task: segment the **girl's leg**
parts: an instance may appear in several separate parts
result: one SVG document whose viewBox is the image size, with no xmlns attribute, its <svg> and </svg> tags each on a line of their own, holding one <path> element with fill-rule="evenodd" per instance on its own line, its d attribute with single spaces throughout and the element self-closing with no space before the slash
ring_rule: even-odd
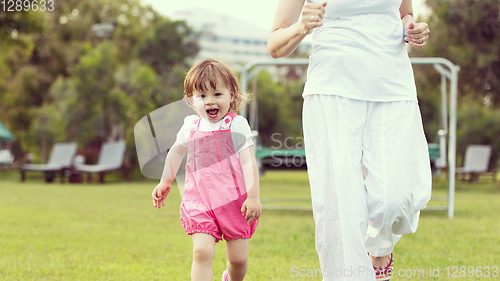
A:
<svg viewBox="0 0 500 281">
<path fill-rule="evenodd" d="M 244 279 L 247 270 L 248 264 L 248 239 L 235 239 L 233 240 L 228 240 L 226 244 L 227 244 L 227 250 L 226 252 L 228 260 L 227 266 L 229 274 L 229 281 L 240 281 Z"/>
<path fill-rule="evenodd" d="M 214 256 L 215 250 L 215 237 L 211 235 L 203 233 L 192 233 L 193 249 L 193 260 L 191 272 L 191 281 L 211 281 L 213 277 L 212 261 Z"/>
</svg>

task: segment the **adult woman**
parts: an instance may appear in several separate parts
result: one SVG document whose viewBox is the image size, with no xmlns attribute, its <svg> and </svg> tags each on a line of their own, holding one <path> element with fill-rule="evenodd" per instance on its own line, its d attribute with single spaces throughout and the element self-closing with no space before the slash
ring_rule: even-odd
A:
<svg viewBox="0 0 500 281">
<path fill-rule="evenodd" d="M 414 23 L 411 0 L 341 0 L 319 3 L 304 2 L 304 0 L 280 0 L 268 41 L 268 50 L 273 57 L 283 57 L 292 53 L 308 33 L 313 33 L 312 46 L 304 97 L 303 121 L 306 153 L 316 229 L 316 248 L 325 280 L 373 280 L 373 267 L 378 280 L 388 280 L 392 274 L 392 254 L 395 244 L 403 234 L 415 232 L 418 223 L 419 211 L 425 207 L 430 197 L 431 177 L 426 139 L 423 132 L 412 69 L 405 46 L 405 41 L 415 47 L 423 47 L 426 43 L 430 32 L 426 23 Z"/>
</svg>

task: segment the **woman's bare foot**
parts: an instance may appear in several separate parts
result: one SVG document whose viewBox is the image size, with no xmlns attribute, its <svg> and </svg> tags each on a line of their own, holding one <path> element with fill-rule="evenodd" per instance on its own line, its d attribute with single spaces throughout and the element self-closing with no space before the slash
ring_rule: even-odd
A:
<svg viewBox="0 0 500 281">
<path fill-rule="evenodd" d="M 370 254 L 369 256 L 372 264 L 375 268 L 384 268 L 388 266 L 391 260 L 391 254 L 385 256 L 379 257 L 375 257 Z"/>
</svg>

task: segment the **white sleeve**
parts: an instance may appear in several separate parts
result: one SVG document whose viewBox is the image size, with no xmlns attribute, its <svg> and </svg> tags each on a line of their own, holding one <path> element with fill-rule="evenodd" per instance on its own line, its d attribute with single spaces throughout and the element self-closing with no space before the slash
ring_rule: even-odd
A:
<svg viewBox="0 0 500 281">
<path fill-rule="evenodd" d="M 188 145 L 188 141 L 189 135 L 191 128 L 191 126 L 193 122 L 196 117 L 196 115 L 190 115 L 186 117 L 185 116 L 184 123 L 181 128 L 177 134 L 177 142 L 181 145 L 185 147 L 189 146 Z"/>
<path fill-rule="evenodd" d="M 254 145 L 252 137 L 248 137 L 250 138 L 247 138 L 245 142 L 238 151 L 239 152 L 245 149 L 246 148 L 247 148 Z"/>
<path fill-rule="evenodd" d="M 253 135 L 249 125 L 247 119 L 241 116 L 238 116 L 233 119 L 233 123 L 231 126 L 231 130 L 233 138 L 233 143 L 236 151 L 238 152 L 254 144 L 252 140 Z"/>
</svg>

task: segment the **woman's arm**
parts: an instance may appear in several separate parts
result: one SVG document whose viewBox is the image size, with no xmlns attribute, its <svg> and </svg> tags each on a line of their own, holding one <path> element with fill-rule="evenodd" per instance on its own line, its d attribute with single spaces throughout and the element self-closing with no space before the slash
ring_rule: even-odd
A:
<svg viewBox="0 0 500 281">
<path fill-rule="evenodd" d="M 402 0 L 402 3 L 400 7 L 400 12 L 402 23 L 405 28 L 405 39 L 408 43 L 414 47 L 420 48 L 426 45 L 429 36 L 430 31 L 426 22 L 419 23 L 415 23 L 415 20 L 413 16 L 412 0 Z"/>
<path fill-rule="evenodd" d="M 305 37 L 308 34 L 312 31 L 312 29 L 323 25 L 322 21 L 325 10 L 326 2 L 320 3 L 304 3 L 304 0 L 280 0 L 277 9 L 271 31 L 268 37 L 268 51 L 272 57 L 276 58 L 288 56 L 295 50 Z"/>
<path fill-rule="evenodd" d="M 402 3 L 399 10 L 403 24 L 403 26 L 406 26 L 411 22 L 415 23 L 415 21 L 413 17 L 413 13 L 412 2 L 411 0 L 402 0 Z"/>
</svg>

